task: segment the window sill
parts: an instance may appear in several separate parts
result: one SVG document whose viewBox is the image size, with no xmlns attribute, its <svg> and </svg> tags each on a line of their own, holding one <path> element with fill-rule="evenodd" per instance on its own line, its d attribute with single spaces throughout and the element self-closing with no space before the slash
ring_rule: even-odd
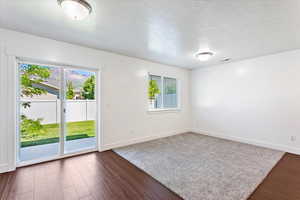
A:
<svg viewBox="0 0 300 200">
<path fill-rule="evenodd" d="M 176 112 L 180 112 L 180 108 L 165 108 L 163 109 L 148 109 L 148 113 L 165 113 L 172 112 L 170 113 Z"/>
</svg>

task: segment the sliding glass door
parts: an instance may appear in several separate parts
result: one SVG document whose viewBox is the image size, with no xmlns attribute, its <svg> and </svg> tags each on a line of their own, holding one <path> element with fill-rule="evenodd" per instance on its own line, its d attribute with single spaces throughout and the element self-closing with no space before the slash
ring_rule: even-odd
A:
<svg viewBox="0 0 300 200">
<path fill-rule="evenodd" d="M 65 95 L 64 99 L 65 117 L 64 124 L 65 128 L 64 141 L 65 142 L 64 149 L 64 153 L 70 153 L 75 152 L 79 150 L 83 150 L 93 148 L 96 146 L 96 122 L 97 108 L 95 88 L 96 86 L 96 73 L 94 72 L 78 69 L 64 69 Z"/>
<path fill-rule="evenodd" d="M 19 126 L 18 145 L 19 153 L 18 160 L 21 162 L 35 162 L 56 158 L 66 154 L 79 152 L 87 150 L 96 149 L 97 145 L 97 100 L 96 96 L 97 78 L 97 73 L 95 72 L 77 68 L 69 68 L 21 62 L 18 64 L 19 72 L 19 87 L 18 102 L 19 112 L 18 116 Z"/>
</svg>

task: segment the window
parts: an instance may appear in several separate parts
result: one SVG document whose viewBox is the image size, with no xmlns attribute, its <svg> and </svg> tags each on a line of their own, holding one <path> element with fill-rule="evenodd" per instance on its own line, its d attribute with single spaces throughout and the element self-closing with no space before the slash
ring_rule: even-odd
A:
<svg viewBox="0 0 300 200">
<path fill-rule="evenodd" d="M 152 110 L 160 110 L 177 109 L 178 107 L 178 84 L 176 79 L 175 78 L 159 76 L 150 74 L 149 77 L 148 97 L 149 101 L 149 109 Z"/>
</svg>

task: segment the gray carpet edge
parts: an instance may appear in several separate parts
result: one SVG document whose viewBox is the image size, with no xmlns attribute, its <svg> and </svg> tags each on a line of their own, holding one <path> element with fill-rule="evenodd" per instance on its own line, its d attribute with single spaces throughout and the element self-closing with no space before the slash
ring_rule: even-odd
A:
<svg viewBox="0 0 300 200">
<path fill-rule="evenodd" d="M 246 199 L 250 198 L 253 193 L 254 195 L 254 193 L 257 189 L 264 181 L 270 174 L 276 166 L 283 158 L 286 152 L 282 151 L 283 154 L 281 156 L 277 162 L 276 162 L 265 176 L 266 177 L 263 177 L 261 181 L 258 183 L 257 184 L 255 187 L 255 189 L 248 195 Z M 268 148 L 266 149 L 270 149 L 272 150 L 274 149 Z M 262 147 L 265 148 L 267 147 Z"/>
<path fill-rule="evenodd" d="M 202 198 L 198 197 L 198 196 L 189 198 L 185 195 L 183 195 L 181 191 L 178 191 L 170 186 L 170 185 L 161 180 L 161 178 L 154 174 L 150 171 L 144 166 L 138 163 L 133 159 L 135 158 L 130 158 L 130 156 L 126 155 L 126 150 L 124 154 L 124 150 L 128 149 L 135 148 L 138 146 L 148 145 L 152 143 L 156 143 L 162 141 L 173 139 L 174 137 L 186 135 L 193 135 L 202 137 L 207 138 L 216 139 L 214 140 L 222 141 L 226 143 L 231 143 L 243 145 L 254 148 L 273 152 L 278 153 L 280 154 L 271 165 L 271 167 L 260 177 L 260 181 L 258 181 L 253 185 L 251 190 L 247 195 L 242 198 L 231 198 L 230 196 L 230 200 L 245 200 L 249 198 L 255 191 L 263 181 L 267 178 L 270 173 L 281 159 L 282 159 L 285 153 L 286 152 L 275 150 L 270 148 L 262 147 L 250 144 L 242 143 L 234 141 L 227 139 L 210 136 L 192 132 L 185 132 L 187 133 L 183 133 L 153 140 L 135 144 L 130 145 L 123 147 L 113 149 L 113 151 L 126 160 L 132 164 L 157 181 L 162 185 L 172 192 L 184 199 L 191 199 L 212 200 L 219 199 L 219 197 L 213 196 Z M 151 167 L 151 163 L 150 161 L 150 165 Z M 223 198 L 224 200 L 227 198 Z M 143 161 L 140 162 L 143 163 Z"/>
</svg>

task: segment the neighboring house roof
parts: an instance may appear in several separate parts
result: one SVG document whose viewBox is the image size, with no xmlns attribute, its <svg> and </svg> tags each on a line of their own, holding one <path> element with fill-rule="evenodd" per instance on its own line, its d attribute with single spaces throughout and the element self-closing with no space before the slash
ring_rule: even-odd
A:
<svg viewBox="0 0 300 200">
<path fill-rule="evenodd" d="M 58 96 L 56 97 L 59 98 L 59 88 L 55 86 L 48 83 L 42 82 L 44 83 L 34 83 L 33 85 L 34 87 L 46 90 L 47 92 L 53 95 L 54 95 Z"/>
</svg>

